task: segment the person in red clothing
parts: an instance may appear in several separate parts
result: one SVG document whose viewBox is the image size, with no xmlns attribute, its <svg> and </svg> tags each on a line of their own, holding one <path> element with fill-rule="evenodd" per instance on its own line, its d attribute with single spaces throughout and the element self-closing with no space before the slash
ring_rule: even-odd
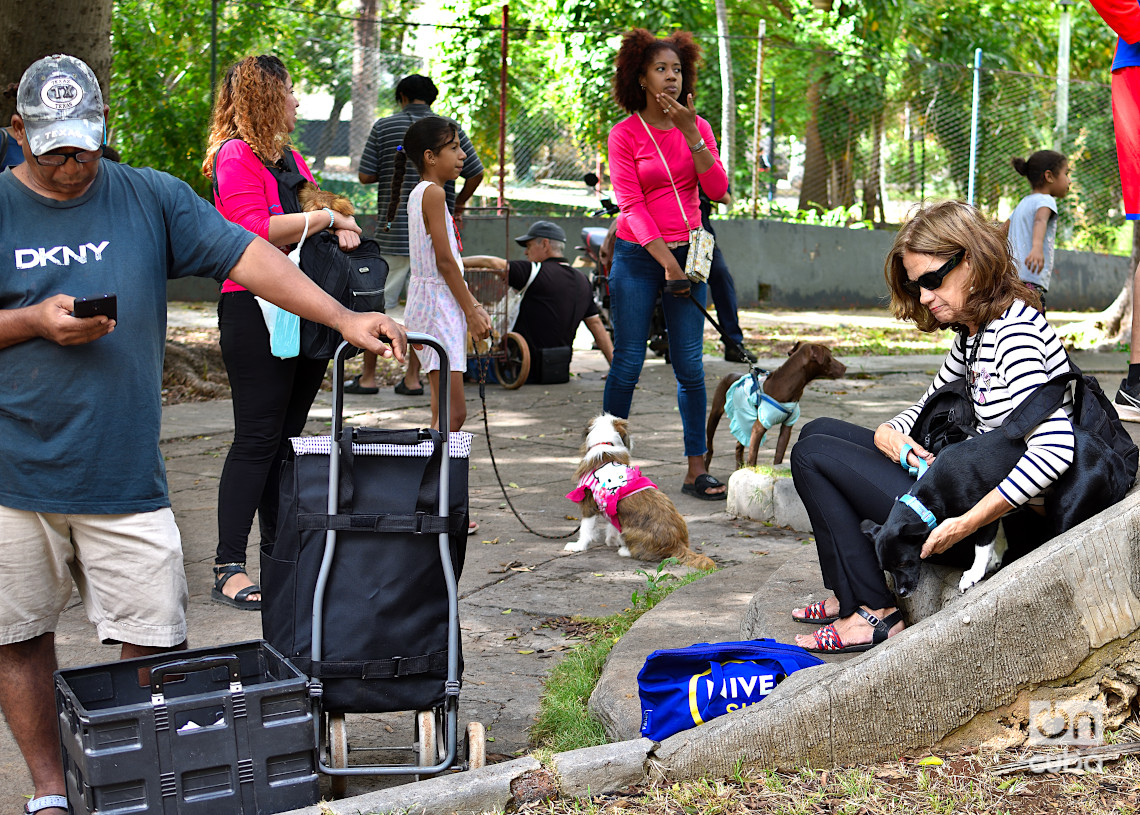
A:
<svg viewBox="0 0 1140 815">
<path fill-rule="evenodd" d="M 1119 37 L 1112 67 L 1112 109 L 1126 220 L 1140 220 L 1140 5 L 1134 0 L 1091 0 L 1093 7 Z M 1126 378 L 1122 382 L 1113 402 L 1121 419 L 1140 422 L 1140 340 L 1140 312 L 1134 305 L 1132 314 L 1130 362 Z M 1133 273 L 1133 304 L 1138 301 L 1140 278 L 1140 265 Z"/>
<path fill-rule="evenodd" d="M 670 357 L 678 385 L 678 402 L 688 466 L 682 491 L 704 500 L 725 500 L 726 486 L 708 474 L 704 465 L 706 397 L 703 364 L 703 315 L 689 296 L 691 292 L 698 302 L 707 302 L 707 283 L 690 284 L 684 273 L 690 230 L 701 225 L 698 187 L 714 201 L 726 195 L 728 184 L 710 124 L 696 113 L 693 98 L 699 49 L 689 32 L 677 32 L 660 40 L 642 28 L 625 33 L 616 61 L 615 100 L 631 115 L 613 128 L 608 141 L 612 183 L 620 209 L 610 280 L 611 310 L 614 326 L 614 355 L 604 394 L 604 410 L 627 419 L 644 360 L 652 315 L 659 294 L 664 290 L 663 307 L 669 341 Z"/>
</svg>

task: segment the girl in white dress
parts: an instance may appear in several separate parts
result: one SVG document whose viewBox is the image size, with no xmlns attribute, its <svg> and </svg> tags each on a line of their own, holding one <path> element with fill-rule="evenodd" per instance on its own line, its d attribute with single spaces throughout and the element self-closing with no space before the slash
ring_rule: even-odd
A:
<svg viewBox="0 0 1140 815">
<path fill-rule="evenodd" d="M 466 368 L 466 335 L 469 331 L 477 341 L 490 335 L 490 316 L 469 290 L 464 280 L 456 227 L 447 209 L 443 183 L 458 178 L 466 157 L 459 144 L 457 127 L 448 119 L 432 116 L 417 120 L 408 130 L 395 164 L 391 200 L 397 201 L 408 159 L 416 166 L 422 180 L 410 193 L 408 201 L 410 269 L 405 315 L 406 329 L 435 336 L 446 349 L 450 367 L 449 430 L 460 431 L 467 417 L 463 388 L 463 373 Z M 442 429 L 439 414 L 439 388 L 447 386 L 441 379 L 439 355 L 427 347 L 416 351 L 429 380 L 431 391 L 432 426 Z"/>
</svg>

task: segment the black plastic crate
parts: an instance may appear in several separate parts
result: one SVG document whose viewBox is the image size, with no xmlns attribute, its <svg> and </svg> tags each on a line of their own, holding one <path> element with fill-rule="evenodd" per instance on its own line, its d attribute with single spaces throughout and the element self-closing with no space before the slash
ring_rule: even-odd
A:
<svg viewBox="0 0 1140 815">
<path fill-rule="evenodd" d="M 316 727 L 306 677 L 265 641 L 252 642 L 174 653 L 55 672 L 55 687 L 68 799 L 73 813 L 162 813 L 166 815 L 214 815 L 275 813 L 311 805 L 318 800 Z"/>
</svg>

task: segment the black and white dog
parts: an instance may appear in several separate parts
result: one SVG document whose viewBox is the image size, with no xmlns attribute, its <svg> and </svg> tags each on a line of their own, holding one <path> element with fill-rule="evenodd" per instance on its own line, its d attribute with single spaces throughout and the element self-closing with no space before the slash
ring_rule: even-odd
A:
<svg viewBox="0 0 1140 815">
<path fill-rule="evenodd" d="M 945 448 L 905 496 L 900 496 L 882 526 L 866 520 L 860 527 L 872 540 L 882 568 L 893 576 L 897 596 L 906 598 L 918 585 L 921 549 L 929 534 L 943 520 L 965 513 L 1000 483 L 1013 469 L 1027 449 L 1023 439 L 1009 439 L 999 428 Z M 1055 535 L 1068 530 L 1111 505 L 1115 474 L 1106 471 L 1104 457 L 1089 437 L 1078 434 L 1074 462 L 1045 493 L 1045 512 Z M 964 592 L 1000 566 L 1007 546 L 997 521 L 987 525 L 957 544 L 975 546 L 975 560 L 959 582 L 959 590 Z"/>
</svg>

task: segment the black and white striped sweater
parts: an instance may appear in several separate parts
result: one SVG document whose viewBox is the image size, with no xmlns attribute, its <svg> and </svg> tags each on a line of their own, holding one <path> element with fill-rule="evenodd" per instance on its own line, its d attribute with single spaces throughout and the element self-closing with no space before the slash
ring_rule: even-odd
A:
<svg viewBox="0 0 1140 815">
<path fill-rule="evenodd" d="M 933 392 L 948 382 L 966 375 L 967 360 L 975 344 L 981 341 L 974 367 L 974 381 L 970 388 L 974 406 L 977 431 L 983 433 L 999 428 L 1010 412 L 1040 385 L 1069 370 L 1067 354 L 1052 328 L 1041 314 L 1021 301 L 1015 301 L 1010 308 L 978 334 L 967 339 L 966 358 L 961 357 L 958 341 L 954 343 L 935 379 L 920 401 L 887 423 L 908 436 L 922 407 Z M 1075 440 L 1070 419 L 1074 410 L 1071 386 L 1061 408 L 1026 436 L 1027 450 L 1014 469 L 997 488 L 1012 506 L 1019 506 L 1035 498 L 1065 472 L 1073 461 Z"/>
</svg>

